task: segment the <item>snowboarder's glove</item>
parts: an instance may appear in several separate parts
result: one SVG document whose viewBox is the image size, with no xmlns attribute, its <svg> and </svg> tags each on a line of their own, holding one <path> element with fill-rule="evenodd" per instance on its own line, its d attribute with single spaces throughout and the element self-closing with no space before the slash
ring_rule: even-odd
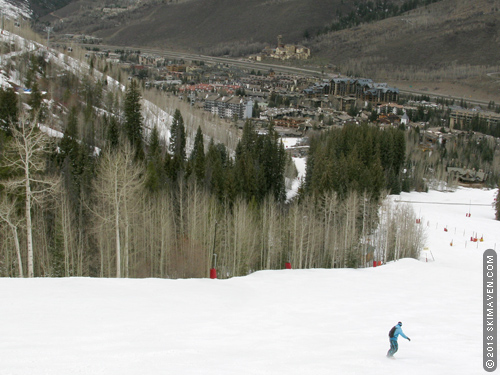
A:
<svg viewBox="0 0 500 375">
<path fill-rule="evenodd" d="M 411 341 L 409 337 L 408 336 L 408 341 Z"/>
</svg>

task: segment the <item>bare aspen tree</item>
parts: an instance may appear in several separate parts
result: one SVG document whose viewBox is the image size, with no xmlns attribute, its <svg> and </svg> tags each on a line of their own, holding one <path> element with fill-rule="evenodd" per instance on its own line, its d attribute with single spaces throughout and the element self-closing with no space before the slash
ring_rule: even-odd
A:
<svg viewBox="0 0 500 375">
<path fill-rule="evenodd" d="M 164 194 L 159 201 L 158 209 L 159 209 L 158 217 L 160 218 L 159 222 L 156 224 L 160 226 L 159 232 L 160 238 L 160 258 L 159 267 L 160 277 L 168 277 L 168 269 L 169 255 L 171 251 L 171 245 L 172 239 L 175 235 L 173 219 L 173 209 L 171 200 L 169 194 Z"/>
<path fill-rule="evenodd" d="M 351 191 L 343 203 L 343 209 L 345 213 L 344 228 L 344 239 L 342 259 L 343 268 L 353 264 L 347 264 L 350 263 L 355 262 L 355 258 L 358 254 L 356 253 L 354 248 L 357 243 L 358 238 L 356 224 L 359 212 L 359 197 L 357 193 L 353 191 Z"/>
<path fill-rule="evenodd" d="M 423 226 L 416 224 L 416 216 L 414 211 L 411 206 L 404 204 L 406 205 L 401 205 L 397 208 L 395 217 L 397 229 L 397 259 L 403 258 L 405 257 L 418 258 L 425 242 L 425 235 L 423 230 Z"/>
<path fill-rule="evenodd" d="M 418 259 L 421 250 L 425 242 L 425 233 L 423 227 L 416 223 L 416 216 L 411 206 L 398 204 L 388 201 L 382 204 L 379 225 L 375 237 L 376 256 L 381 260 L 386 261 L 397 260 L 405 257 L 409 257 Z"/>
<path fill-rule="evenodd" d="M 212 264 L 213 259 L 217 256 L 218 249 L 217 245 L 218 245 L 217 241 L 218 239 L 220 244 L 220 236 L 217 235 L 218 227 L 218 221 L 222 215 L 221 214 L 221 208 L 217 201 L 216 197 L 210 196 L 210 203 L 207 220 L 205 224 L 208 235 L 207 239 L 209 244 L 206 249 L 206 253 L 208 257 L 208 261 L 206 267 L 205 274 L 209 275 Z"/>
<path fill-rule="evenodd" d="M 217 268 L 221 270 L 222 274 L 226 275 L 230 274 L 230 269 L 232 262 L 231 257 L 230 244 L 233 216 L 230 208 L 226 204 L 221 210 L 220 216 L 214 228 L 214 236 L 216 236 L 217 258 Z"/>
<path fill-rule="evenodd" d="M 360 243 L 363 263 L 363 267 L 369 266 L 369 262 L 372 261 L 375 254 L 373 252 L 373 231 L 375 228 L 378 221 L 378 217 L 376 213 L 378 209 L 378 202 L 371 200 L 366 191 L 361 195 L 362 203 L 362 218 L 361 239 Z"/>
<path fill-rule="evenodd" d="M 314 212 L 312 215 L 307 216 L 307 238 L 305 254 L 305 268 L 312 268 L 315 255 L 316 246 L 317 244 L 315 242 L 317 229 L 316 224 L 316 216 Z"/>
<path fill-rule="evenodd" d="M 268 194 L 264 200 L 261 213 L 262 217 L 262 254 L 263 258 L 262 261 L 263 269 L 282 268 L 279 262 L 283 246 L 282 240 L 283 240 L 280 216 L 280 209 L 272 194 Z"/>
<path fill-rule="evenodd" d="M 208 194 L 195 182 L 191 180 L 188 185 L 185 203 L 185 220 L 186 218 L 185 232 L 187 240 L 185 249 L 187 262 L 190 268 L 188 274 L 194 277 L 202 277 L 206 275 L 206 267 L 210 260 L 205 249 L 211 244 L 206 239 L 210 237 L 208 231 L 211 227 L 205 224 L 209 218 L 209 214 L 210 204 Z"/>
<path fill-rule="evenodd" d="M 243 275 L 247 273 L 252 269 L 255 269 L 258 258 L 258 244 L 258 238 L 255 234 L 258 230 L 257 224 L 252 212 L 249 209 L 248 204 L 242 197 L 236 200 L 233 206 L 233 220 L 232 224 L 233 228 L 231 244 L 231 252 L 233 255 L 233 265 L 232 267 L 234 275 Z"/>
<path fill-rule="evenodd" d="M 98 175 L 94 186 L 98 199 L 97 204 L 94 208 L 94 212 L 98 218 L 107 223 L 113 222 L 115 246 L 116 277 L 128 276 L 129 270 L 129 234 L 130 228 L 129 223 L 131 212 L 135 207 L 138 198 L 138 194 L 144 183 L 144 177 L 141 168 L 134 163 L 134 155 L 132 149 L 126 141 L 122 147 L 115 152 L 111 151 L 104 152 L 99 163 L 98 170 Z M 123 255 L 124 257 L 124 272 L 122 272 L 122 243 L 124 243 Z M 103 206 L 109 206 L 109 211 L 103 211 Z M 123 232 L 123 241 L 120 233 L 121 229 Z"/>
<path fill-rule="evenodd" d="M 18 227 L 20 224 L 20 219 L 16 217 L 15 210 L 15 205 L 16 201 L 10 199 L 6 196 L 2 196 L 4 197 L 0 203 L 0 220 L 4 221 L 10 229 L 15 248 L 17 258 L 19 277 L 24 277 L 22 260 L 20 244 L 18 232 Z"/>
<path fill-rule="evenodd" d="M 314 199 L 311 197 L 306 197 L 301 204 L 297 203 L 297 207 L 292 207 L 293 233 L 294 237 L 292 240 L 294 249 L 293 250 L 294 255 L 292 258 L 294 263 L 300 269 L 307 267 L 307 253 L 311 239 L 311 221 L 314 217 Z"/>
<path fill-rule="evenodd" d="M 305 207 L 300 211 L 302 217 L 298 219 L 300 224 L 299 227 L 299 245 L 298 254 L 299 262 L 298 266 L 300 270 L 301 269 L 306 267 L 305 258 L 306 260 L 306 249 L 308 241 L 308 227 L 309 229 L 308 221 L 309 223 L 311 213 L 309 209 L 312 205 L 311 199 L 307 202 L 305 202 Z"/>
<path fill-rule="evenodd" d="M 71 211 L 69 197 L 62 189 L 59 189 L 57 203 L 59 220 L 61 224 L 61 228 L 63 240 L 64 270 L 64 275 L 67 277 L 74 275 L 81 275 L 81 271 L 79 265 L 81 261 L 79 258 L 79 254 L 76 253 L 76 246 L 77 242 L 76 239 L 78 234 L 77 230 L 78 226 L 74 221 L 74 216 Z"/>
<path fill-rule="evenodd" d="M 389 238 L 391 237 L 390 233 L 392 229 L 391 226 L 393 222 L 392 217 L 392 205 L 390 201 L 384 201 L 380 209 L 380 219 L 375 241 L 375 255 L 376 259 L 381 261 L 386 262 L 394 258 L 389 258 Z"/>
<path fill-rule="evenodd" d="M 141 220 L 138 230 L 138 240 L 139 244 L 134 245 L 144 250 L 139 254 L 138 263 L 134 266 L 135 277 L 156 277 L 160 276 L 161 270 L 160 253 L 161 255 L 161 225 L 168 225 L 168 222 L 161 223 L 159 206 L 161 205 L 159 198 L 159 194 L 152 194 L 144 197 L 141 201 L 141 206 L 138 210 Z"/>
<path fill-rule="evenodd" d="M 300 268 L 299 265 L 300 261 L 299 258 L 297 241 L 298 237 L 302 214 L 298 200 L 294 200 L 289 209 L 287 217 L 288 218 L 289 238 L 288 250 L 289 252 L 288 260 L 292 263 L 292 266 Z"/>
<path fill-rule="evenodd" d="M 333 191 L 324 194 L 322 198 L 323 218 L 323 224 L 322 226 L 324 242 L 324 248 L 325 256 L 328 255 L 330 262 L 329 266 L 333 268 L 335 266 L 337 247 L 337 233 L 336 233 L 338 210 L 338 201 L 337 194 Z"/>
<path fill-rule="evenodd" d="M 48 194 L 53 193 L 58 184 L 58 180 L 45 177 L 43 174 L 45 170 L 45 162 L 44 155 L 49 152 L 49 138 L 42 132 L 34 124 L 30 122 L 26 116 L 22 116 L 17 125 L 12 127 L 13 136 L 4 157 L 6 161 L 6 166 L 18 171 L 18 175 L 3 183 L 9 192 L 15 194 L 20 191 L 23 191 L 23 197 L 25 205 L 25 220 L 27 240 L 27 255 L 28 277 L 34 277 L 33 232 L 32 216 L 31 212 L 32 208 L 35 203 L 41 203 L 42 199 Z"/>
</svg>

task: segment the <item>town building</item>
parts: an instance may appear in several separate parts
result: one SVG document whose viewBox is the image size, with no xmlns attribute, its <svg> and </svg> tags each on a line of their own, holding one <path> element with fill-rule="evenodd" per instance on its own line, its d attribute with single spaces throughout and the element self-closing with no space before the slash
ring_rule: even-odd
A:
<svg viewBox="0 0 500 375">
<path fill-rule="evenodd" d="M 354 104 L 356 100 L 360 100 L 366 103 L 374 103 L 378 104 L 383 103 L 397 102 L 399 98 L 399 89 L 390 87 L 385 83 L 375 83 L 370 79 L 358 78 L 360 79 L 350 78 L 332 78 L 334 79 L 321 81 L 303 90 L 304 95 L 309 98 L 329 97 L 330 100 L 338 110 L 346 110 Z"/>
<path fill-rule="evenodd" d="M 303 60 L 308 59 L 311 55 L 310 49 L 306 47 L 301 45 L 287 44 L 283 44 L 282 39 L 282 35 L 278 35 L 278 42 L 276 48 L 267 47 L 263 50 L 261 55 L 253 56 L 258 61 L 262 61 L 262 56 L 264 56 L 276 59 L 285 60 L 296 59 Z"/>
<path fill-rule="evenodd" d="M 453 177 L 453 179 L 457 180 L 465 184 L 470 184 L 483 183 L 486 181 L 487 175 L 484 171 L 481 170 L 477 171 L 474 169 L 461 168 L 453 167 L 448 167 L 447 170 L 448 174 Z"/>
<path fill-rule="evenodd" d="M 500 126 L 500 114 L 493 112 L 489 111 L 485 111 L 479 108 L 467 109 L 463 108 L 459 106 L 451 106 L 450 119 L 450 128 L 454 128 L 465 124 L 470 124 L 474 118 L 476 118 L 481 121 L 485 121 L 488 126 Z"/>
<path fill-rule="evenodd" d="M 204 110 L 209 112 L 222 118 L 228 118 L 232 119 L 236 118 L 240 120 L 247 119 L 252 117 L 253 101 L 235 96 L 221 96 L 217 94 L 209 94 L 205 97 Z"/>
</svg>

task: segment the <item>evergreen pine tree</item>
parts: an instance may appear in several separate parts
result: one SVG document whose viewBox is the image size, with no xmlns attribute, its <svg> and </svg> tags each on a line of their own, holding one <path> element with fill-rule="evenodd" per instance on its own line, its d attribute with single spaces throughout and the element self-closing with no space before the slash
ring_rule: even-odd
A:
<svg viewBox="0 0 500 375">
<path fill-rule="evenodd" d="M 212 192 L 221 202 L 224 200 L 225 192 L 225 162 L 227 158 L 227 154 L 224 145 L 215 145 L 213 139 L 210 140 L 205 160 L 205 175 L 206 183 Z"/>
<path fill-rule="evenodd" d="M 144 155 L 143 146 L 143 118 L 141 112 L 141 102 L 140 104 L 141 97 L 138 86 L 135 80 L 132 80 L 125 96 L 124 106 L 125 124 L 125 130 L 128 138 L 133 147 L 135 147 L 136 153 L 136 158 L 143 159 Z"/>
<path fill-rule="evenodd" d="M 243 153 L 244 152 L 254 152 L 256 148 L 256 143 L 257 135 L 255 131 L 253 129 L 252 125 L 250 121 L 246 121 L 244 125 L 241 139 L 239 143 L 241 143 Z"/>
<path fill-rule="evenodd" d="M 259 153 L 262 152 L 262 145 L 258 143 L 258 139 L 250 124 L 247 121 L 244 126 L 242 136 L 235 150 L 234 173 L 234 177 L 236 185 L 236 195 L 242 195 L 248 202 L 252 199 L 257 199 L 260 203 L 260 194 L 262 187 L 262 178 L 259 178 L 258 173 L 258 156 L 255 156 L 257 149 Z"/>
<path fill-rule="evenodd" d="M 403 167 L 405 162 L 406 146 L 406 142 L 405 135 L 403 131 L 398 129 L 392 129 L 393 135 L 393 142 L 394 153 L 393 151 L 394 158 L 392 167 L 397 175 L 399 175 Z"/>
<path fill-rule="evenodd" d="M 177 108 L 174 114 L 170 131 L 171 135 L 170 140 L 169 150 L 173 156 L 178 156 L 183 162 L 186 157 L 185 149 L 186 145 L 186 138 L 184 125 L 184 121 L 180 111 Z"/>
<path fill-rule="evenodd" d="M 193 150 L 190 156 L 190 161 L 195 177 L 198 182 L 202 182 L 205 176 L 205 157 L 203 135 L 200 127 L 199 126 L 195 137 Z"/>
<path fill-rule="evenodd" d="M 154 161 L 153 163 L 150 159 L 147 163 L 146 168 L 146 176 L 145 185 L 147 189 L 151 192 L 156 192 L 160 190 L 161 183 L 159 175 L 158 170 L 155 166 Z"/>
<path fill-rule="evenodd" d="M 78 143 L 78 125 L 77 112 L 76 107 L 73 106 L 70 110 L 68 121 L 64 134 L 59 146 L 60 150 L 58 157 L 61 161 L 67 158 L 69 158 L 73 166 L 76 161 L 79 150 Z"/>
<path fill-rule="evenodd" d="M 158 191 L 161 187 L 163 182 L 163 166 L 162 153 L 158 130 L 155 125 L 151 133 L 148 149 L 147 156 L 146 179 L 145 183 L 147 188 L 152 192 Z"/>
<path fill-rule="evenodd" d="M 35 81 L 32 86 L 31 94 L 30 95 L 28 100 L 28 104 L 31 108 L 30 110 L 31 118 L 34 119 L 35 113 L 36 115 L 41 108 L 42 102 L 42 95 L 39 89 L 38 83 Z"/>
<path fill-rule="evenodd" d="M 172 181 L 176 181 L 179 175 L 184 169 L 186 154 L 185 148 L 186 146 L 186 138 L 184 125 L 184 121 L 180 112 L 177 108 L 174 114 L 170 131 L 171 135 L 170 136 L 169 152 L 171 153 L 171 159 L 168 165 L 168 173 L 169 177 Z"/>
<path fill-rule="evenodd" d="M 263 147 L 262 149 L 260 164 L 263 169 L 263 179 L 262 184 L 265 189 L 263 195 L 271 192 L 274 196 L 277 202 L 283 202 L 286 197 L 286 191 L 284 181 L 284 173 L 286 161 L 286 157 L 284 147 L 277 134 L 272 123 L 270 123 L 268 127 L 268 131 L 267 135 L 263 136 Z"/>
<path fill-rule="evenodd" d="M 115 150 L 118 148 L 120 136 L 119 131 L 118 122 L 115 116 L 111 116 L 108 121 L 107 134 L 108 147 L 113 150 Z"/>
<path fill-rule="evenodd" d="M 10 127 L 17 122 L 19 112 L 17 95 L 13 89 L 7 89 L 5 90 L 0 87 L 0 129 L 2 129 L 6 132 L 8 136 L 11 136 L 12 134 Z"/>
</svg>

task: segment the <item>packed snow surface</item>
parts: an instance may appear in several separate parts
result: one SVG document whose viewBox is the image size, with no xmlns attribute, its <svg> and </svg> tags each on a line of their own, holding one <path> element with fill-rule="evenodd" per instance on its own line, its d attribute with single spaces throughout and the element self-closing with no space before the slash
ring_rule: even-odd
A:
<svg viewBox="0 0 500 375">
<path fill-rule="evenodd" d="M 412 206 L 426 228 L 428 248 L 419 260 L 405 259 L 375 268 L 345 269 L 278 270 L 257 272 L 248 276 L 222 280 L 105 279 L 77 278 L 0 279 L 1 306 L 0 375 L 135 374 L 193 374 L 216 375 L 275 374 L 371 374 L 466 375 L 482 373 L 482 255 L 484 250 L 500 246 L 500 222 L 494 220 L 493 200 L 497 190 L 460 189 L 452 193 L 435 192 L 403 194 L 390 199 L 412 202 Z M 409 342 L 400 337 L 395 361 L 384 357 L 389 347 L 388 330 L 399 321 L 403 321 L 403 331 L 413 340 Z M 483 241 L 471 242 L 473 236 L 483 237 Z"/>
</svg>

